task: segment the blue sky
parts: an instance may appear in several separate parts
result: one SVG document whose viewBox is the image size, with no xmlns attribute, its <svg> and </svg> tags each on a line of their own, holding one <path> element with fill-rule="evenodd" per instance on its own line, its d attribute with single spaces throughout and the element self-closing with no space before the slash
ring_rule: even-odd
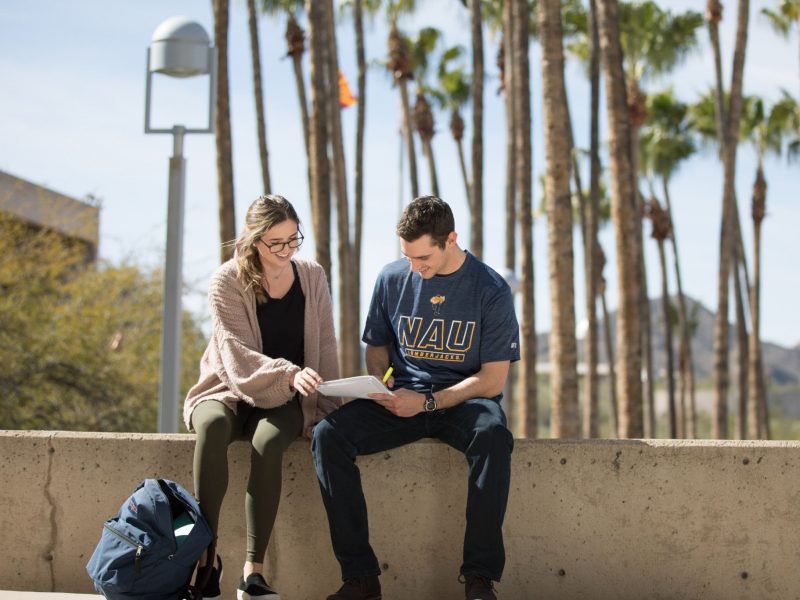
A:
<svg viewBox="0 0 800 600">
<path fill-rule="evenodd" d="M 3 82 L 0 118 L 0 169 L 78 198 L 90 193 L 102 199 L 100 255 L 115 262 L 127 258 L 147 266 L 163 264 L 164 257 L 168 158 L 172 151 L 171 136 L 143 133 L 145 53 L 157 24 L 172 15 L 187 15 L 212 32 L 211 1 L 169 0 L 86 0 L 70 3 L 53 0 L 12 0 L 0 3 L 0 76 Z M 399 178 L 399 99 L 385 70 L 376 65 L 368 73 L 364 255 L 362 262 L 363 306 L 381 265 L 399 256 L 393 230 L 400 203 L 410 199 L 408 182 Z M 768 215 L 763 227 L 762 331 L 764 339 L 791 346 L 800 343 L 796 306 L 800 305 L 796 235 L 800 214 L 800 166 L 770 157 L 765 165 L 768 184 Z M 671 190 L 686 293 L 715 309 L 722 169 L 711 149 L 688 162 L 676 175 Z M 284 17 L 268 17 L 260 21 L 268 140 L 274 191 L 291 199 L 311 233 L 305 157 L 291 62 L 285 58 Z M 184 275 L 191 287 L 184 305 L 206 316 L 205 289 L 218 260 L 215 154 L 212 135 L 189 135 L 183 148 L 187 163 Z M 231 105 L 237 228 L 250 201 L 261 192 L 245 2 L 233 0 L 230 23 Z M 503 270 L 504 119 L 494 60 L 498 38 L 486 34 L 486 54 L 484 216 L 486 262 Z M 775 100 L 784 88 L 796 94 L 800 86 L 796 31 L 787 41 L 774 35 L 759 11 L 773 2 L 753 0 L 744 92 Z M 157 79 L 154 91 L 154 125 L 203 124 L 206 112 L 204 81 Z M 441 196 L 453 206 L 462 246 L 469 248 L 469 216 L 447 116 L 439 111 L 434 142 Z M 427 24 L 443 29 L 446 45 L 468 44 L 469 17 L 458 0 L 426 0 L 418 17 L 403 17 L 400 28 L 411 34 Z M 700 49 L 667 79 L 646 83 L 652 91 L 672 86 L 681 100 L 692 101 L 712 84 L 712 57 L 705 28 L 699 32 Z M 537 329 L 549 329 L 549 303 L 545 219 L 540 217 L 535 225 Z M 588 86 L 578 65 L 568 64 L 567 83 L 577 144 L 588 146 Z M 752 239 L 749 206 L 756 161 L 752 150 L 744 145 L 739 152 L 737 189 L 748 254 Z M 544 167 L 538 47 L 531 50 L 535 183 Z M 352 23 L 347 17 L 340 21 L 338 38 L 341 67 L 354 87 L 356 75 Z M 729 82 L 736 4 L 729 0 L 721 30 L 725 78 Z M 382 59 L 386 52 L 386 26 L 381 20 L 368 26 L 367 53 L 370 60 Z M 350 189 L 352 193 L 352 151 L 355 128 L 355 109 L 343 112 Z M 656 245 L 647 239 L 650 296 L 660 292 Z M 583 317 L 582 258 L 576 243 L 576 315 Z M 607 269 L 610 306 L 616 306 L 616 275 L 613 263 Z M 668 6 L 676 11 L 705 5 L 687 0 L 672 0 Z M 419 152 L 420 191 L 428 192 L 428 173 Z M 601 234 L 601 241 L 611 256 L 614 236 L 609 225 Z M 313 257 L 313 243 L 303 247 L 303 255 Z"/>
</svg>

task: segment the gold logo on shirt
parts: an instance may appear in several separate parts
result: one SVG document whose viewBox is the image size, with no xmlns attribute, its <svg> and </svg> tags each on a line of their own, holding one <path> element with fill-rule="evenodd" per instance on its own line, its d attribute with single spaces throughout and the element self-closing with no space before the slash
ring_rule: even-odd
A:
<svg viewBox="0 0 800 600">
<path fill-rule="evenodd" d="M 434 316 L 435 315 L 440 315 L 441 310 L 441 306 L 445 301 L 446 297 L 442 295 L 438 295 L 431 297 L 430 301 L 432 306 Z"/>
</svg>

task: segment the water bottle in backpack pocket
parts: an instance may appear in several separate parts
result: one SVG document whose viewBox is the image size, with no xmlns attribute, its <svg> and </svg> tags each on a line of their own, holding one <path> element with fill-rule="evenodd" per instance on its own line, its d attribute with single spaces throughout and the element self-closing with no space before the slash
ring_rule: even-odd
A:
<svg viewBox="0 0 800 600">
<path fill-rule="evenodd" d="M 179 484 L 168 480 L 147 479 L 141 483 L 121 507 L 117 515 L 105 522 L 100 540 L 86 568 L 95 585 L 96 590 L 110 600 L 142 599 L 153 600 L 181 600 L 185 598 L 200 598 L 199 592 L 189 584 L 196 564 L 206 548 L 212 547 L 208 555 L 213 556 L 213 534 L 194 497 Z"/>
</svg>

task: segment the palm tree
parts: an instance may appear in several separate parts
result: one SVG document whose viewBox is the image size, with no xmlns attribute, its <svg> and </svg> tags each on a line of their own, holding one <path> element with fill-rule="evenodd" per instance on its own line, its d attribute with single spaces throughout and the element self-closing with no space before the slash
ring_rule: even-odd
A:
<svg viewBox="0 0 800 600">
<path fill-rule="evenodd" d="M 513 111 L 515 122 L 515 186 L 519 201 L 521 244 L 520 285 L 522 296 L 521 342 L 522 357 L 518 375 L 517 406 L 514 412 L 517 429 L 514 433 L 519 436 L 536 437 L 538 426 L 536 362 L 536 342 L 533 249 L 532 185 L 531 116 L 529 62 L 529 43 L 528 26 L 530 18 L 528 0 L 506 0 L 513 3 L 511 15 L 513 48 L 511 59 L 512 69 Z"/>
<path fill-rule="evenodd" d="M 513 34 L 513 3 L 509 1 L 503 2 L 489 2 L 484 5 L 484 20 L 488 23 L 490 32 L 502 31 L 496 57 L 496 65 L 498 69 L 500 82 L 498 93 L 503 93 L 505 124 L 506 128 L 505 183 L 505 250 L 504 254 L 505 272 L 512 275 L 516 273 L 517 215 L 516 178 L 516 143 L 515 134 L 513 77 L 511 60 L 514 51 Z M 517 391 L 518 366 L 514 362 L 510 367 L 507 379 L 505 400 L 508 411 L 509 428 L 514 432 L 517 428 L 517 417 L 516 413 L 519 402 Z M 462 168 L 464 172 L 468 204 L 470 200 L 469 184 L 466 178 L 466 171 L 462 161 Z"/>
<path fill-rule="evenodd" d="M 637 153 L 639 130 L 646 117 L 646 96 L 641 87 L 643 81 L 654 76 L 666 74 L 682 61 L 697 45 L 696 30 L 702 23 L 702 15 L 693 11 L 674 15 L 668 10 L 663 10 L 652 0 L 641 2 L 624 2 L 620 4 L 621 36 L 626 67 L 628 99 L 631 127 L 631 148 L 634 153 L 631 159 L 636 183 L 640 180 Z M 638 267 L 641 284 L 640 294 L 640 312 L 647 380 L 648 430 L 652 434 L 654 426 L 654 400 L 652 348 L 650 325 L 650 306 L 648 296 L 641 221 L 637 230 Z M 637 185 L 637 195 L 635 201 L 640 215 L 644 214 L 644 204 Z"/>
<path fill-rule="evenodd" d="M 800 1 L 796 0 L 778 0 L 778 5 L 776 9 L 763 8 L 761 12 L 768 20 L 776 32 L 785 37 L 788 37 L 790 31 L 794 26 L 800 34 Z"/>
<path fill-rule="evenodd" d="M 619 416 L 619 408 L 616 381 L 614 348 L 611 335 L 611 322 L 606 300 L 606 280 L 603 274 L 606 263 L 605 254 L 598 243 L 597 253 L 598 284 L 598 294 L 601 300 L 601 304 L 604 322 L 604 337 L 609 375 L 610 398 L 612 422 L 612 435 L 615 437 L 620 437 Z"/>
<path fill-rule="evenodd" d="M 467 203 L 470 197 L 470 184 L 463 152 L 463 137 L 465 125 L 461 113 L 461 109 L 469 101 L 471 84 L 469 77 L 465 72 L 463 66 L 449 68 L 450 63 L 462 57 L 465 50 L 460 45 L 446 49 L 442 55 L 437 69 L 438 89 L 431 94 L 437 99 L 442 108 L 450 111 L 449 127 L 456 146 L 459 163 L 465 188 Z"/>
<path fill-rule="evenodd" d="M 600 196 L 599 117 L 599 97 L 600 53 L 595 0 L 590 0 L 588 13 L 580 3 L 569 2 L 564 5 L 564 21 L 573 25 L 571 33 L 577 34 L 577 38 L 570 41 L 567 46 L 571 53 L 586 65 L 590 82 L 590 185 L 588 203 L 584 197 L 578 164 L 577 153 L 573 153 L 573 174 L 579 199 L 579 214 L 583 241 L 584 259 L 585 294 L 587 320 L 587 330 L 584 345 L 585 362 L 587 370 L 585 381 L 584 436 L 597 437 L 599 429 L 598 411 L 599 407 L 597 362 L 598 352 L 597 300 L 599 292 L 599 251 L 597 237 Z"/>
<path fill-rule="evenodd" d="M 261 74 L 260 48 L 255 0 L 247 0 L 248 20 L 253 68 L 254 92 L 256 108 L 259 155 L 261 164 L 263 189 L 265 194 L 269 194 L 271 190 L 266 132 L 266 124 L 264 112 L 263 89 Z"/>
<path fill-rule="evenodd" d="M 656 197 L 651 197 L 649 205 L 649 214 L 652 224 L 652 236 L 658 244 L 661 272 L 662 294 L 662 306 L 665 336 L 666 372 L 668 387 L 669 438 L 678 438 L 675 396 L 671 309 L 667 279 L 667 267 L 664 246 L 665 241 L 671 234 L 671 222 L 668 214 L 660 205 Z"/>
<path fill-rule="evenodd" d="M 419 191 L 415 151 L 413 137 L 413 121 L 408 94 L 407 82 L 413 77 L 413 65 L 410 44 L 407 38 L 397 29 L 396 18 L 391 21 L 390 31 L 388 40 L 389 52 L 388 68 L 400 93 L 403 118 L 403 132 L 409 160 L 409 172 L 412 196 L 417 198 Z"/>
<path fill-rule="evenodd" d="M 306 43 L 305 32 L 297 21 L 299 14 L 304 8 L 304 0 L 261 0 L 262 12 L 272 15 L 284 13 L 287 15 L 285 38 L 287 45 L 287 52 L 286 56 L 291 57 L 295 82 L 295 86 L 299 105 L 306 155 L 309 198 L 313 198 L 312 167 L 311 163 L 309 111 L 303 67 L 303 56 L 306 50 Z M 316 222 L 317 217 L 314 213 L 317 209 L 312 200 L 311 205 L 312 221 Z M 315 245 L 319 244 L 321 240 L 315 239 Z M 330 253 L 329 249 L 323 252 Z"/>
<path fill-rule="evenodd" d="M 619 307 L 617 329 L 619 414 L 619 433 L 622 438 L 643 437 L 641 370 L 640 276 L 637 263 L 638 247 L 636 229 L 641 229 L 635 209 L 637 205 L 635 174 L 631 161 L 633 154 L 630 146 L 632 138 L 619 29 L 619 7 L 616 0 L 604 0 L 598 4 L 598 22 L 606 87 L 612 178 L 612 215 L 615 231 L 619 297 Z"/>
<path fill-rule="evenodd" d="M 682 437 L 696 438 L 696 413 L 693 356 L 686 303 L 683 290 L 677 240 L 672 217 L 669 182 L 680 164 L 696 151 L 692 129 L 689 119 L 689 106 L 675 98 L 671 90 L 649 96 L 647 107 L 647 120 L 641 131 L 639 143 L 640 163 L 648 176 L 658 176 L 661 180 L 665 203 L 666 217 L 669 221 L 678 296 L 680 343 L 679 348 L 680 392 L 679 413 L 681 417 L 677 427 L 677 436 Z M 688 411 L 685 402 L 687 387 L 689 396 Z"/>
<path fill-rule="evenodd" d="M 714 363 L 715 385 L 712 426 L 712 436 L 716 438 L 728 438 L 727 409 L 727 398 L 729 381 L 728 364 L 728 286 L 732 268 L 736 263 L 736 220 L 738 212 L 735 195 L 735 180 L 737 137 L 741 120 L 743 76 L 749 18 L 749 0 L 739 0 L 737 26 L 730 93 L 730 104 L 726 107 L 724 101 L 721 68 L 721 53 L 719 44 L 718 25 L 722 15 L 720 0 L 708 0 L 707 17 L 715 58 L 717 86 L 717 129 L 721 132 L 720 141 L 724 175 L 722 220 L 720 231 L 720 257 L 718 273 L 718 303 L 715 324 L 715 356 Z"/>
<path fill-rule="evenodd" d="M 586 370 L 584 393 L 584 436 L 595 438 L 598 434 L 598 381 L 597 366 L 598 346 L 597 315 L 598 279 L 597 264 L 597 224 L 600 196 L 599 175 L 600 171 L 599 154 L 599 45 L 594 6 L 594 2 L 590 2 L 588 13 L 580 0 L 566 0 L 561 6 L 565 47 L 583 63 L 587 70 L 591 88 L 590 148 L 591 156 L 589 202 L 584 194 L 578 162 L 578 152 L 572 151 L 572 173 L 578 201 L 577 206 L 583 243 L 585 294 L 587 317 L 587 329 L 584 347 Z M 574 146 L 572 127 L 570 122 L 570 144 Z"/>
<path fill-rule="evenodd" d="M 221 242 L 220 253 L 220 261 L 224 262 L 233 256 L 233 247 L 230 243 L 236 236 L 235 224 L 231 129 L 230 124 L 228 66 L 228 36 L 229 4 L 228 0 L 212 0 L 214 23 L 214 43 L 217 50 L 217 83 L 215 101 L 215 136 L 217 160 L 219 233 Z"/>
<path fill-rule="evenodd" d="M 363 192 L 364 188 L 363 177 L 364 135 L 367 94 L 366 87 L 366 71 L 367 67 L 364 41 L 363 14 L 362 0 L 353 0 L 353 13 L 356 38 L 356 51 L 358 72 L 357 81 L 357 92 L 358 96 L 356 133 L 354 183 L 355 188 L 354 223 L 354 236 L 352 250 L 353 255 L 351 265 L 354 270 L 351 282 L 351 309 L 356 319 L 356 331 L 358 331 L 357 319 L 360 314 L 360 283 L 361 261 L 363 218 Z M 357 346 L 356 357 L 360 366 L 360 350 Z"/>
<path fill-rule="evenodd" d="M 575 177 L 575 191 L 572 198 L 573 208 L 573 221 L 579 222 L 587 269 L 593 269 L 593 278 L 586 283 L 594 282 L 595 293 L 592 297 L 595 305 L 601 294 L 604 319 L 606 352 L 608 359 L 613 436 L 617 435 L 617 415 L 616 388 L 614 380 L 613 351 L 610 330 L 609 317 L 605 301 L 605 281 L 602 274 L 606 261 L 603 251 L 597 240 L 597 231 L 593 237 L 594 251 L 589 253 L 590 243 L 588 230 L 592 225 L 596 228 L 611 221 L 610 203 L 605 188 L 598 180 L 597 206 L 592 209 L 589 197 L 592 190 L 584 190 L 578 175 L 579 170 L 578 155 L 590 153 L 583 150 L 574 149 L 572 158 Z M 591 397 L 587 394 L 583 423 L 584 437 L 599 437 L 599 399 L 598 391 L 599 377 L 597 372 L 599 333 L 597 329 L 596 306 L 587 306 L 587 312 L 592 309 L 595 314 L 594 350 L 592 350 L 591 325 L 587 329 L 587 334 L 584 343 L 584 355 L 588 370 L 586 380 L 589 389 L 591 378 L 595 379 L 594 401 L 590 402 Z M 592 300 L 587 292 L 587 303 Z M 589 216 L 595 221 L 591 225 Z M 590 254 L 593 265 L 589 265 Z"/>
<path fill-rule="evenodd" d="M 763 100 L 759 98 L 745 98 L 742 133 L 752 144 L 757 154 L 757 166 L 753 192 L 751 215 L 753 220 L 754 234 L 753 277 L 751 285 L 751 324 L 748 367 L 749 378 L 748 421 L 750 425 L 750 437 L 754 439 L 763 439 L 767 434 L 766 419 L 767 413 L 762 358 L 760 348 L 760 303 L 761 225 L 765 214 L 767 185 L 763 165 L 764 159 L 770 152 L 780 156 L 782 150 L 784 133 L 786 129 L 785 112 L 777 104 L 769 113 L 765 110 Z"/>
<path fill-rule="evenodd" d="M 360 341 L 358 321 L 359 317 L 359 303 L 353 296 L 354 286 L 353 282 L 359 275 L 354 259 L 350 229 L 349 206 L 343 137 L 342 132 L 338 82 L 339 72 L 334 13 L 332 0 L 323 0 L 325 36 L 327 45 L 326 61 L 327 97 L 325 102 L 327 109 L 330 140 L 330 153 L 333 168 L 332 177 L 336 198 L 339 307 L 339 359 L 342 373 L 346 376 L 354 376 L 360 372 Z"/>
<path fill-rule="evenodd" d="M 800 159 L 800 102 L 784 90 L 781 99 L 774 105 L 773 110 L 778 120 L 784 124 L 784 135 L 787 139 L 786 152 L 789 162 Z"/>
<path fill-rule="evenodd" d="M 752 306 L 751 288 L 747 286 L 743 293 L 741 280 L 743 276 L 746 283 L 750 279 L 745 254 L 741 226 L 737 209 L 733 211 L 732 236 L 733 234 L 732 249 L 734 296 L 736 321 L 738 378 L 738 395 L 736 421 L 736 434 L 739 439 L 747 438 L 748 388 L 748 373 L 749 339 L 745 323 L 746 319 L 744 303 L 744 293 L 748 294 L 749 300 Z M 720 157 L 723 158 L 722 145 L 719 134 L 719 114 L 730 101 L 730 94 L 723 94 L 722 110 L 719 108 L 718 95 L 713 90 L 703 96 L 690 109 L 692 125 L 706 143 L 711 142 L 719 144 Z M 745 130 L 744 123 L 741 119 L 737 140 L 746 140 L 749 134 Z M 744 98 L 741 103 L 746 107 L 752 103 L 752 99 Z M 734 205 L 737 199 L 734 193 Z"/>
<path fill-rule="evenodd" d="M 579 438 L 580 422 L 578 405 L 577 348 L 575 336 L 572 236 L 572 215 L 570 191 L 571 130 L 564 79 L 564 60 L 562 43 L 561 0 L 538 0 L 542 54 L 546 171 L 546 189 L 548 224 L 549 272 L 553 326 L 550 333 L 551 387 L 551 436 Z"/>
<path fill-rule="evenodd" d="M 288 14 L 285 36 L 287 44 L 287 56 L 291 57 L 293 65 L 296 88 L 301 115 L 306 153 L 310 158 L 309 145 L 309 118 L 305 80 L 303 72 L 302 60 L 306 49 L 305 44 L 305 33 L 299 24 L 297 18 L 298 14 L 303 8 L 304 4 L 303 0 L 261 0 L 261 11 L 271 15 L 282 13 Z"/>
<path fill-rule="evenodd" d="M 438 29 L 427 27 L 421 30 L 411 44 L 412 53 L 413 75 L 416 82 L 416 103 L 414 109 L 414 123 L 421 140 L 424 154 L 428 162 L 432 193 L 438 197 L 439 190 L 432 144 L 432 139 L 435 133 L 435 124 L 432 110 L 426 96 L 432 89 L 426 83 L 429 64 L 429 58 L 435 49 L 441 37 L 441 33 Z"/>
<path fill-rule="evenodd" d="M 330 283 L 331 280 L 330 231 L 330 176 L 330 166 L 328 156 L 328 101 L 330 93 L 328 54 L 329 48 L 326 32 L 327 17 L 324 3 L 313 0 L 306 0 L 306 11 L 309 21 L 309 36 L 311 56 L 311 111 L 309 127 L 309 153 L 312 217 L 315 239 L 316 259 L 324 269 Z"/>
<path fill-rule="evenodd" d="M 471 45 L 473 54 L 472 77 L 472 181 L 470 188 L 470 209 L 471 227 L 470 250 L 476 257 L 481 258 L 483 253 L 483 104 L 484 68 L 482 22 L 482 0 L 468 0 L 471 19 Z"/>
<path fill-rule="evenodd" d="M 506 271 L 513 274 L 516 270 L 516 255 L 517 233 L 516 229 L 517 215 L 516 181 L 514 176 L 516 160 L 515 149 L 515 140 L 514 97 L 511 58 L 513 54 L 513 7 L 511 2 L 505 1 L 503 5 L 502 39 L 498 46 L 496 62 L 499 72 L 500 87 L 499 92 L 503 94 L 506 131 L 506 146 L 505 209 L 505 250 L 504 255 Z M 510 377 L 515 375 L 512 370 Z"/>
</svg>

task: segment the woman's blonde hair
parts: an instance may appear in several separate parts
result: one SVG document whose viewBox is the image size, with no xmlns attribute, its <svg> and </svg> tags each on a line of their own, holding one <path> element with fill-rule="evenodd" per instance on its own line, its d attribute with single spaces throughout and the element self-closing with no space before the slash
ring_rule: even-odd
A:
<svg viewBox="0 0 800 600">
<path fill-rule="evenodd" d="M 246 213 L 244 229 L 235 242 L 235 256 L 237 271 L 237 276 L 241 283 L 254 290 L 258 304 L 266 302 L 267 296 L 262 284 L 263 273 L 258 250 L 256 246 L 264 234 L 273 227 L 287 220 L 291 220 L 297 223 L 299 229 L 300 221 L 295 210 L 289 201 L 278 195 L 265 195 L 259 197 L 251 204 Z"/>
</svg>

